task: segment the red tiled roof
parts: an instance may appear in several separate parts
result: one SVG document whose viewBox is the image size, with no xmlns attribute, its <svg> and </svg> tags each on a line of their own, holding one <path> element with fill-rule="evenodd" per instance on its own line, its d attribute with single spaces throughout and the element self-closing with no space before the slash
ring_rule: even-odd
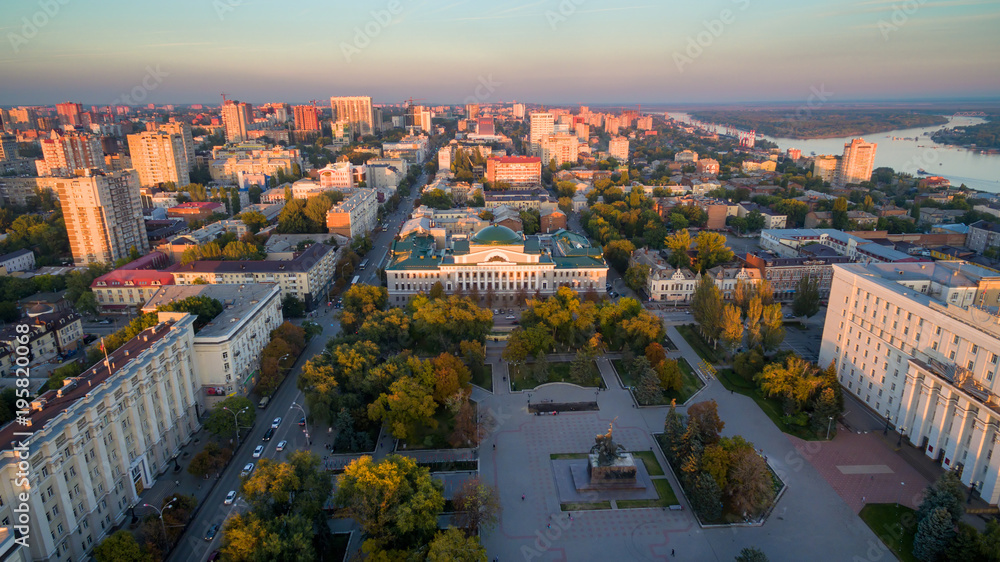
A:
<svg viewBox="0 0 1000 562">
<path fill-rule="evenodd" d="M 541 163 L 541 157 L 509 156 L 505 156 L 503 157 L 491 157 L 487 159 L 490 160 L 506 164 L 516 164 Z"/>
<path fill-rule="evenodd" d="M 94 280 L 91 285 L 92 288 L 120 287 L 135 286 L 141 287 L 174 284 L 174 277 L 169 273 L 153 270 L 125 270 L 119 269 L 99 277 Z"/>
</svg>

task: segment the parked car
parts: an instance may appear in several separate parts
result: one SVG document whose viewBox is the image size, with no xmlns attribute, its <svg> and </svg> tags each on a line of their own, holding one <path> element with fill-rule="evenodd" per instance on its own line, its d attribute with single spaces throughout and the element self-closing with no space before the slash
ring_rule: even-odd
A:
<svg viewBox="0 0 1000 562">
<path fill-rule="evenodd" d="M 205 541 L 212 541 L 215 537 L 219 529 L 219 524 L 213 524 L 208 530 L 205 536 Z"/>
<path fill-rule="evenodd" d="M 278 428 L 282 420 L 282 417 L 278 417 L 273 420 L 273 421 L 270 427 L 275 429 Z"/>
<path fill-rule="evenodd" d="M 516 318 L 515 316 L 511 315 L 507 315 L 505 318 L 508 320 L 515 320 Z"/>
<path fill-rule="evenodd" d="M 287 440 L 283 440 L 278 443 L 276 447 L 276 451 L 280 452 L 284 450 L 287 444 Z"/>
<path fill-rule="evenodd" d="M 258 445 L 254 450 L 253 454 L 253 458 L 260 458 L 264 450 L 264 445 Z"/>
<path fill-rule="evenodd" d="M 242 472 L 241 471 L 241 476 L 247 476 L 251 474 L 255 467 L 254 463 L 250 462 L 245 465 Z"/>
<path fill-rule="evenodd" d="M 227 495 L 224 501 L 225 506 L 226 505 L 231 505 L 234 501 L 236 497 L 237 492 L 235 490 L 231 490 Z"/>
</svg>

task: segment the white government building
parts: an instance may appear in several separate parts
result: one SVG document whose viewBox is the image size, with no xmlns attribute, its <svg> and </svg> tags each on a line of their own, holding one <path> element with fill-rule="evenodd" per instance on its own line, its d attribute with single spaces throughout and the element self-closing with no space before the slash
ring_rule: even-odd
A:
<svg viewBox="0 0 1000 562">
<path fill-rule="evenodd" d="M 836 264 L 819 358 L 822 367 L 834 360 L 842 386 L 898 429 L 910 444 L 920 448 L 944 468 L 959 471 L 962 482 L 975 487 L 986 501 L 996 505 L 1000 499 L 1000 454 L 994 454 L 1000 427 L 1000 313 L 1000 274 L 961 261 L 942 261 L 930 263 L 862 264 Z"/>
</svg>

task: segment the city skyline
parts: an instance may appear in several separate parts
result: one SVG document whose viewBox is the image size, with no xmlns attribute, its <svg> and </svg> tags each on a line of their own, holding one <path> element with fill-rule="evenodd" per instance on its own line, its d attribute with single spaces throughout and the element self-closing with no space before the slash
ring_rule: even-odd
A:
<svg viewBox="0 0 1000 562">
<path fill-rule="evenodd" d="M 998 3 L 982 0 L 943 0 L 910 7 L 881 0 L 842 5 L 812 0 L 789 6 L 775 1 L 736 0 L 707 5 L 616 4 L 579 0 L 523 2 L 508 6 L 484 6 L 468 1 L 390 1 L 383 4 L 330 7 L 310 0 L 276 15 L 273 6 L 243 0 L 183 1 L 142 7 L 116 0 L 95 6 L 53 0 L 52 6 L 33 3 L 0 6 L 5 42 L 0 58 L 0 73 L 6 78 L 0 105 L 51 104 L 73 99 L 89 106 L 116 103 L 139 86 L 143 91 L 142 103 L 220 103 L 219 92 L 252 104 L 275 100 L 302 101 L 338 96 L 371 95 L 374 103 L 398 103 L 411 96 L 437 103 L 492 102 L 519 99 L 543 104 L 618 103 L 663 104 L 805 101 L 816 88 L 830 93 L 831 102 L 906 99 L 995 98 L 1000 86 L 999 38 L 992 32 L 1000 15 Z M 304 32 L 298 27 L 305 22 L 316 32 Z"/>
</svg>

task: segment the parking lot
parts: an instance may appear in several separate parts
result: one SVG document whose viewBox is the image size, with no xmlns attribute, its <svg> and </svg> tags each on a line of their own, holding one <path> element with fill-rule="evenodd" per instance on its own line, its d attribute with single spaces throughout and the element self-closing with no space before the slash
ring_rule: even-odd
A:
<svg viewBox="0 0 1000 562">
<path fill-rule="evenodd" d="M 785 339 L 781 345 L 781 350 L 791 350 L 808 361 L 815 363 L 818 359 L 823 330 L 823 325 L 825 317 L 825 309 L 821 309 L 821 313 L 800 323 L 796 320 L 785 324 L 786 332 Z"/>
</svg>

